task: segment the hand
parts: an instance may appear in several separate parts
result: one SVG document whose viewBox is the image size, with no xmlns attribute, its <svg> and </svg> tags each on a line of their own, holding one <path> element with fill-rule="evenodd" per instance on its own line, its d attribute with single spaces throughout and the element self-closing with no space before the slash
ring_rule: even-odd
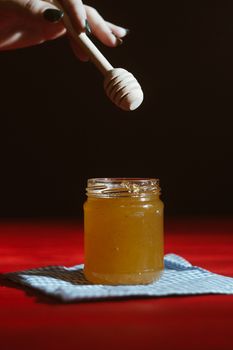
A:
<svg viewBox="0 0 233 350">
<path fill-rule="evenodd" d="M 37 0 L 0 0 L 0 50 L 8 50 L 30 46 L 42 43 L 59 37 L 65 34 L 66 30 L 62 22 L 63 12 L 49 0 L 45 1 Z M 126 29 L 105 21 L 95 9 L 89 6 L 84 6 L 81 0 L 60 0 L 59 2 L 69 17 L 72 24 L 76 31 L 80 32 L 86 30 L 86 19 L 88 22 L 92 33 L 103 43 L 108 46 L 113 47 L 117 46 L 121 40 L 127 33 Z M 88 59 L 76 43 L 71 39 L 71 44 L 77 57 L 82 60 Z"/>
</svg>

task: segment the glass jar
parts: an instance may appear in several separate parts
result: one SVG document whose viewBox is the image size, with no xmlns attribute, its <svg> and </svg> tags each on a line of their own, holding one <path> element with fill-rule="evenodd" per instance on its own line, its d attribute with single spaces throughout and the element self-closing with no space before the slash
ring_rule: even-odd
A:
<svg viewBox="0 0 233 350">
<path fill-rule="evenodd" d="M 96 178 L 88 180 L 87 189 L 87 199 L 84 206 L 84 273 L 86 278 L 92 283 L 113 285 L 124 284 L 148 284 L 159 278 L 163 269 L 163 203 L 160 199 L 160 189 L 158 179 L 129 178 Z"/>
</svg>

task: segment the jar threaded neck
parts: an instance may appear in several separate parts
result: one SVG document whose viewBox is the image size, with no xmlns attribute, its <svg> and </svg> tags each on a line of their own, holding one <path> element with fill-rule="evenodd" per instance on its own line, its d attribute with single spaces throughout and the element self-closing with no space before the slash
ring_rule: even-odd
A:
<svg viewBox="0 0 233 350">
<path fill-rule="evenodd" d="M 159 179 L 151 178 L 92 178 L 88 179 L 86 193 L 88 197 L 99 197 L 103 198 L 122 197 L 144 197 L 154 195 L 159 195 L 160 193 Z"/>
</svg>

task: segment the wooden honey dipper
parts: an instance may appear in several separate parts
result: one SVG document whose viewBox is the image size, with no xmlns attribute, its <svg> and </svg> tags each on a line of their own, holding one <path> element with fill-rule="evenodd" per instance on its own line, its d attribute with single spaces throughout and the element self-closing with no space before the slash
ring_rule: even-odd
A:
<svg viewBox="0 0 233 350">
<path fill-rule="evenodd" d="M 72 25 L 67 15 L 65 14 L 63 19 L 65 27 L 79 45 L 87 55 L 92 63 L 97 67 L 104 77 L 104 88 L 107 95 L 113 103 L 122 109 L 126 111 L 132 111 L 139 107 L 143 100 L 143 92 L 140 85 L 136 79 L 131 73 L 126 70 L 122 68 L 114 68 L 89 38 L 85 33 L 78 33 L 74 30 Z M 60 4 L 56 7 L 61 7 Z"/>
</svg>

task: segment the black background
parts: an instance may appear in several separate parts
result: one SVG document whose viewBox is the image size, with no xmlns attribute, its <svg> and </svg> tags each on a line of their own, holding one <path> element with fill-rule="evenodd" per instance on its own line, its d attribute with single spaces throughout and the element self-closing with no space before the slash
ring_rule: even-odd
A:
<svg viewBox="0 0 233 350">
<path fill-rule="evenodd" d="M 0 172 L 0 217 L 50 217 L 81 216 L 87 178 L 93 177 L 156 177 L 160 179 L 167 215 L 181 215 L 200 214 L 209 215 L 232 214 L 232 189 L 233 169 L 232 164 L 233 98 L 233 5 L 231 1 L 170 1 L 140 2 L 123 0 L 114 2 L 106 0 L 98 2 L 88 1 L 89 5 L 94 5 L 105 18 L 130 29 L 130 34 L 121 47 L 112 49 L 97 45 L 115 67 L 123 67 L 132 72 L 139 80 L 145 93 L 145 102 L 136 112 L 126 113 L 114 107 L 104 94 L 102 75 L 89 63 L 81 63 L 76 60 L 65 38 L 34 47 L 0 53 L 0 121 L 1 125 Z"/>
</svg>

